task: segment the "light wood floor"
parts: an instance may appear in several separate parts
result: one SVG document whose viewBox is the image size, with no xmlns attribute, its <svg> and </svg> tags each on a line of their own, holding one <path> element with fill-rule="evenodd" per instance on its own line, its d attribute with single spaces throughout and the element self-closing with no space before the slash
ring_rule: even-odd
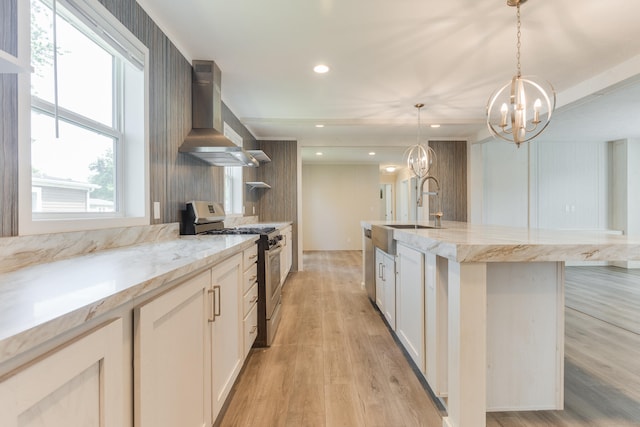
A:
<svg viewBox="0 0 640 427">
<path fill-rule="evenodd" d="M 309 252 L 304 254 L 305 271 L 290 275 L 283 292 L 283 319 L 274 344 L 270 349 L 253 349 L 234 389 L 230 404 L 219 425 L 260 427 L 283 426 L 386 426 L 442 426 L 442 415 L 425 390 L 361 287 L 361 251 L 342 251 L 338 252 Z M 589 270 L 567 268 L 567 304 L 591 298 L 578 310 L 568 307 L 566 311 L 565 411 L 492 413 L 487 416 L 487 426 L 592 426 L 640 426 L 640 336 L 633 330 L 633 316 L 639 312 L 631 306 L 624 328 L 617 325 L 615 310 L 606 310 L 610 316 L 600 316 L 597 310 L 588 310 L 584 305 L 599 307 L 598 301 L 613 306 L 631 300 L 627 294 L 618 297 L 615 283 L 619 282 L 635 296 L 640 296 L 640 276 L 624 275 L 624 270 L 613 269 L 615 274 L 600 274 L 604 269 Z M 610 283 L 611 296 L 599 290 L 602 282 Z M 580 298 L 591 288 L 598 288 L 596 296 Z M 624 280 L 613 278 L 622 273 Z"/>
</svg>

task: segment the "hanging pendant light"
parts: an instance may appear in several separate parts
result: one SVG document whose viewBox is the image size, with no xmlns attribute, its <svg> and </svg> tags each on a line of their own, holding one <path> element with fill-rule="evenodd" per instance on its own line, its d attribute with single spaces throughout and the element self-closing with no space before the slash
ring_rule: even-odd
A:
<svg viewBox="0 0 640 427">
<path fill-rule="evenodd" d="M 490 132 L 494 136 L 515 144 L 519 147 L 521 143 L 530 141 L 539 135 L 549 124 L 556 102 L 556 94 L 552 85 L 544 80 L 537 80 L 532 76 L 522 76 L 520 60 L 521 32 L 520 6 L 528 0 L 507 0 L 507 5 L 517 7 L 517 74 L 507 83 L 491 95 L 487 104 L 487 124 Z"/>
<path fill-rule="evenodd" d="M 414 106 L 418 111 L 418 119 L 417 140 L 416 144 L 409 147 L 405 153 L 407 157 L 407 167 L 413 174 L 419 178 L 426 176 L 435 160 L 435 151 L 427 145 L 421 144 L 420 135 L 421 126 L 420 119 L 420 112 L 424 104 L 419 103 Z"/>
</svg>

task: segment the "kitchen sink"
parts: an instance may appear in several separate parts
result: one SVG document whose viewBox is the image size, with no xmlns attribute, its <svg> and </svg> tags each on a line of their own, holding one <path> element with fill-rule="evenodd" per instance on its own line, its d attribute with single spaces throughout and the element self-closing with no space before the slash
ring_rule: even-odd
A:
<svg viewBox="0 0 640 427">
<path fill-rule="evenodd" d="M 394 255 L 396 254 L 396 242 L 393 237 L 393 229 L 404 229 L 408 230 L 417 228 L 418 229 L 435 229 L 435 227 L 426 225 L 422 225 L 408 224 L 384 224 L 382 225 L 372 225 L 371 233 L 371 237 L 373 245 L 378 248 L 389 254 Z"/>
</svg>

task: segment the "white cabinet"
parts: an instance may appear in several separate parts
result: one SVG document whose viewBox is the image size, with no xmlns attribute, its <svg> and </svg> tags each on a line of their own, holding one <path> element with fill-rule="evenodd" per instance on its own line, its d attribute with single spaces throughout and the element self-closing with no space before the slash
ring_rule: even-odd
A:
<svg viewBox="0 0 640 427">
<path fill-rule="evenodd" d="M 398 243 L 396 263 L 397 274 L 396 299 L 396 334 L 405 348 L 420 370 L 425 373 L 425 300 L 424 277 L 424 255 L 420 252 Z"/>
<path fill-rule="evenodd" d="M 436 396 L 447 397 L 448 379 L 448 259 L 436 255 L 428 252 L 425 256 L 425 281 L 426 303 L 425 307 L 426 353 L 426 379 Z"/>
<path fill-rule="evenodd" d="M 244 251 L 244 257 L 243 266 L 244 270 L 243 277 L 243 346 L 243 357 L 247 356 L 257 336 L 257 303 L 258 297 L 257 274 L 257 247 L 255 244 L 253 247 Z"/>
<path fill-rule="evenodd" d="M 395 257 L 391 255 L 385 254 L 384 263 L 384 306 L 383 313 L 392 330 L 396 330 L 396 278 Z"/>
<path fill-rule="evenodd" d="M 283 238 L 281 242 L 282 250 L 280 256 L 280 260 L 281 282 L 284 286 L 288 273 L 290 272 L 292 265 L 292 256 L 293 252 L 292 235 L 292 227 L 289 225 L 281 230 L 281 234 Z"/>
<path fill-rule="evenodd" d="M 132 386 L 130 382 L 126 383 L 123 373 L 124 361 L 123 326 L 122 319 L 117 319 L 96 329 L 31 363 L 8 374 L 0 383 L 0 425 L 4 427 L 28 426 L 33 427 L 67 427 L 71 426 L 96 427 L 117 427 L 130 424 L 123 415 L 125 389 Z"/>
<path fill-rule="evenodd" d="M 135 374 L 135 410 L 137 427 L 157 427 L 168 426 L 200 427 L 211 425 L 210 373 L 211 365 L 209 330 L 207 319 L 211 313 L 211 309 L 208 294 L 211 289 L 211 271 L 207 270 L 135 310 L 136 327 L 134 352 Z"/>
<path fill-rule="evenodd" d="M 243 364 L 244 356 L 244 346 L 242 318 L 243 263 L 243 254 L 238 254 L 214 266 L 212 270 L 212 277 L 213 315 L 209 322 L 211 326 L 212 363 L 212 422 L 215 420 L 227 397 Z M 185 423 L 174 424 L 184 426 Z"/>
<path fill-rule="evenodd" d="M 378 248 L 376 248 L 376 304 L 385 317 L 390 327 L 394 330 L 396 329 L 396 295 L 395 258 Z"/>
<path fill-rule="evenodd" d="M 193 427 L 212 426 L 240 370 L 244 357 L 244 344 L 241 312 L 243 283 L 243 254 L 239 253 L 231 257 L 136 309 L 134 314 L 136 322 L 134 357 L 135 363 L 135 399 L 136 427 L 176 426 Z"/>
</svg>

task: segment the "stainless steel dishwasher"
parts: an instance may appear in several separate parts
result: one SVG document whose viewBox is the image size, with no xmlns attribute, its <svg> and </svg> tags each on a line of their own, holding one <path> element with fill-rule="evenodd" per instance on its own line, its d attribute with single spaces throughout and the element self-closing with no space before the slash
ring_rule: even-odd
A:
<svg viewBox="0 0 640 427">
<path fill-rule="evenodd" d="M 371 229 L 364 228 L 364 278 L 365 288 L 369 298 L 375 303 L 376 297 L 375 274 L 375 253 L 371 235 Z"/>
</svg>

